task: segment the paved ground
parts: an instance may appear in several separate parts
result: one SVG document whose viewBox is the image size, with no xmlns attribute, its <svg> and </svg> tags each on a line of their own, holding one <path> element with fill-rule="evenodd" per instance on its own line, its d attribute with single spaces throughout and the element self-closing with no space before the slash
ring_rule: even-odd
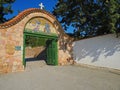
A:
<svg viewBox="0 0 120 90">
<path fill-rule="evenodd" d="M 107 71 L 95 70 L 81 67 L 75 66 L 50 66 L 44 65 L 40 66 L 36 65 L 35 67 L 30 66 L 32 67 L 26 69 L 26 71 L 22 72 L 12 73 L 0 75 L 0 90 L 120 90 L 120 76 L 119 74 L 111 73 Z"/>
</svg>

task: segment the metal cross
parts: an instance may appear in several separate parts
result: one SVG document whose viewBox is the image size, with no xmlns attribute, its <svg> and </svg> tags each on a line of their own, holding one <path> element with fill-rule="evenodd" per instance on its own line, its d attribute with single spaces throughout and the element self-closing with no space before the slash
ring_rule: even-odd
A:
<svg viewBox="0 0 120 90">
<path fill-rule="evenodd" d="M 43 3 L 41 3 L 39 4 L 40 8 L 41 9 L 45 8 L 44 7 Z"/>
</svg>

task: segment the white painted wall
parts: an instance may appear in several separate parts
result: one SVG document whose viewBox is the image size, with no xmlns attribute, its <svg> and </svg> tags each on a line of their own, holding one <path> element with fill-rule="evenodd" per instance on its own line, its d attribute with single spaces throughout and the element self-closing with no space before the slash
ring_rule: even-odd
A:
<svg viewBox="0 0 120 90">
<path fill-rule="evenodd" d="M 120 69 L 120 37 L 118 38 L 116 38 L 114 34 L 107 34 L 109 35 L 105 35 L 91 38 L 87 39 L 79 40 L 80 41 L 75 41 L 73 44 L 73 54 L 74 60 L 78 63 L 92 65 L 96 66 L 105 67 L 116 69 Z"/>
</svg>

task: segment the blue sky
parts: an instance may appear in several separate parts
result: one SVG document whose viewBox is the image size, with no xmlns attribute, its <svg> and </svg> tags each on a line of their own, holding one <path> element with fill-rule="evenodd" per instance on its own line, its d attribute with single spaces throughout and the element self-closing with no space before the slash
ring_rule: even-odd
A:
<svg viewBox="0 0 120 90">
<path fill-rule="evenodd" d="M 12 4 L 12 8 L 14 12 L 13 13 L 13 14 L 6 15 L 5 17 L 8 19 L 13 17 L 14 16 L 18 15 L 19 10 L 20 12 L 26 10 L 24 9 L 33 8 L 40 8 L 39 5 L 41 2 L 44 4 L 45 8 L 46 11 L 51 12 L 53 11 L 53 6 L 54 8 L 58 0 L 17 0 Z M 73 30 L 73 28 L 72 27 L 68 27 L 70 28 L 66 31 L 68 32 L 72 32 Z"/>
<path fill-rule="evenodd" d="M 18 11 L 22 11 L 29 8 L 40 8 L 39 5 L 41 2 L 44 4 L 46 11 L 50 12 L 54 9 L 53 8 L 57 2 L 59 0 L 17 0 L 12 4 L 12 8 L 14 12 L 15 13 L 4 16 L 7 18 L 10 18 L 14 16 L 18 15 Z"/>
</svg>

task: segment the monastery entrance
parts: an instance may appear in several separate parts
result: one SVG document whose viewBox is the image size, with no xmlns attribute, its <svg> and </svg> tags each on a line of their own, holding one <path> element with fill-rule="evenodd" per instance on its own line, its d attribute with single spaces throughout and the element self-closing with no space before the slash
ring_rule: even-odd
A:
<svg viewBox="0 0 120 90">
<path fill-rule="evenodd" d="M 37 17 L 30 19 L 26 25 L 25 27 L 24 34 L 24 41 L 23 56 L 23 61 L 24 59 L 23 63 L 25 67 L 27 61 L 31 62 L 29 61 L 43 60 L 49 65 L 57 65 L 58 63 L 58 61 L 57 54 L 58 56 L 57 52 L 58 54 L 57 45 L 57 37 L 58 37 L 56 33 L 54 28 L 50 22 L 44 18 L 40 17 Z"/>
<path fill-rule="evenodd" d="M 58 60 L 57 56 L 58 58 L 57 54 L 58 56 L 57 52 L 58 54 L 57 45 L 57 37 L 53 36 L 39 34 L 35 34 L 26 32 L 24 34 L 24 48 L 23 52 L 24 50 L 23 55 L 24 53 L 23 59 L 24 61 L 23 62 L 24 66 L 26 66 L 26 62 L 37 61 L 43 60 L 47 63 L 45 64 L 52 65 L 56 65 L 58 64 Z"/>
<path fill-rule="evenodd" d="M 65 34 L 60 24 L 54 16 L 48 12 L 47 11 L 36 8 L 32 8 L 25 10 L 17 15 L 16 17 L 9 21 L 0 25 L 0 44 L 1 42 L 0 48 L 1 52 L 0 57 L 0 72 L 12 72 L 23 71 L 25 68 L 27 60 L 28 61 L 33 60 L 45 60 L 46 64 L 51 65 L 65 65 L 71 63 L 72 63 L 73 59 L 72 58 L 72 43 L 73 39 L 69 37 L 69 36 Z M 26 53 L 29 51 L 31 53 L 30 55 Z"/>
</svg>

